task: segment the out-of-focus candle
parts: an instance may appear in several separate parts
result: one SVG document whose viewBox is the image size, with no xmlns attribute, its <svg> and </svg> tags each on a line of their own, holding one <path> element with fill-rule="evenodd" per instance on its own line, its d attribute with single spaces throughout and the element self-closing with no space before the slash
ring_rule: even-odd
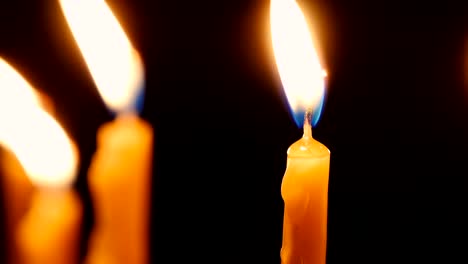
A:
<svg viewBox="0 0 468 264">
<path fill-rule="evenodd" d="M 120 116 L 114 121 L 101 127 L 98 134 L 98 147 L 88 174 L 90 186 L 95 204 L 96 214 L 96 227 L 90 249 L 90 254 L 88 258 L 89 263 L 147 263 L 148 245 L 149 195 L 152 149 L 152 127 L 132 114 L 128 116 Z"/>
<path fill-rule="evenodd" d="M 5 208 L 7 241 L 7 263 L 18 263 L 18 250 L 15 242 L 15 232 L 19 221 L 28 209 L 33 191 L 33 186 L 16 156 L 5 148 L 2 152 L 0 163 L 2 171 L 2 182 Z M 0 146 L 2 141 L 1 132 L 10 129 L 8 123 L 16 117 L 11 113 L 17 113 L 37 104 L 50 113 L 54 112 L 53 104 L 47 96 L 35 90 L 32 90 L 30 85 L 7 61 L 0 57 L 0 116 L 3 116 L 3 122 L 0 117 Z"/>
<path fill-rule="evenodd" d="M 71 188 L 71 184 L 75 178 L 78 160 L 76 151 L 71 141 L 60 125 L 45 111 L 40 106 L 40 101 L 32 89 L 13 69 L 9 69 L 8 73 L 15 73 L 4 77 L 11 80 L 8 87 L 2 87 L 1 90 L 9 90 L 8 94 L 2 91 L 2 95 L 7 95 L 3 99 L 10 103 L 1 106 L 0 122 L 2 126 L 0 130 L 0 143 L 14 154 L 23 168 L 25 173 L 37 189 L 31 197 L 31 203 L 27 211 L 18 224 L 15 231 L 18 255 L 15 263 L 58 263 L 77 263 L 78 246 L 82 208 L 78 198 Z M 14 84 L 22 84 L 18 86 Z"/>
<path fill-rule="evenodd" d="M 3 189 L 2 190 L 5 212 L 5 216 L 7 245 L 7 263 L 18 263 L 18 254 L 15 242 L 15 233 L 18 223 L 25 213 L 26 213 L 30 203 L 31 195 L 33 192 L 33 187 L 24 170 L 14 154 L 6 149 L 2 151 L 1 156 L 2 184 Z"/>
<path fill-rule="evenodd" d="M 37 188 L 32 197 L 30 208 L 19 224 L 16 235 L 16 241 L 18 246 L 20 263 L 46 263 L 69 264 L 78 263 L 78 248 L 81 228 L 82 206 L 78 196 L 71 187 L 76 175 L 77 155 L 71 142 L 60 126 L 45 112 L 38 111 L 30 115 L 31 120 L 18 121 L 19 126 L 15 128 L 15 138 L 19 141 L 9 145 L 12 150 L 18 158 L 35 187 Z M 33 131 L 27 129 L 34 126 Z"/>
<path fill-rule="evenodd" d="M 41 189 L 34 193 L 32 199 L 31 207 L 20 224 L 17 234 L 17 240 L 19 251 L 19 263 L 30 264 L 57 263 L 55 264 L 70 264 L 79 263 L 79 255 L 80 227 L 82 215 L 82 206 L 78 196 L 75 192 L 68 188 L 58 190 L 53 190 Z"/>
<path fill-rule="evenodd" d="M 149 224 L 149 199 L 153 138 L 153 128 L 138 116 L 138 100 L 143 88 L 143 63 L 109 8 L 104 1 L 86 0 L 81 1 L 59 0 L 65 17 L 97 87 L 107 106 L 117 114 L 117 118 L 99 129 L 97 137 L 98 147 L 89 170 L 88 176 L 91 194 L 96 211 L 95 227 L 90 242 L 86 263 L 125 263 L 142 264 L 148 262 Z"/>
<path fill-rule="evenodd" d="M 286 172 L 283 179 L 281 191 L 285 206 L 284 212 L 283 241 L 281 252 L 281 259 L 283 264 L 324 264 L 326 260 L 328 186 L 330 152 L 326 147 L 312 137 L 312 113 L 320 104 L 324 91 L 324 73 L 310 35 L 304 16 L 295 0 L 271 0 L 271 28 L 274 53 L 279 73 L 291 108 L 295 111 L 302 111 L 306 112 L 303 125 L 304 131 L 303 137 L 289 147 Z"/>
</svg>

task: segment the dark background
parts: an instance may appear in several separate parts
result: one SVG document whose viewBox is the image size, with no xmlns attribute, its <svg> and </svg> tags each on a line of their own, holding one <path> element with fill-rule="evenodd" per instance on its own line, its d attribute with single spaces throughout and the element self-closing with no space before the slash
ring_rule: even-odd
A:
<svg viewBox="0 0 468 264">
<path fill-rule="evenodd" d="M 462 1 L 302 1 L 301 5 L 319 40 L 322 59 L 328 72 L 327 97 L 321 120 L 314 129 L 314 137 L 331 149 L 329 204 L 328 263 L 419 263 L 437 259 L 441 263 L 462 263 L 466 261 L 466 207 L 468 144 L 468 51 L 467 10 Z M 146 68 L 146 98 L 142 116 L 155 127 L 155 147 L 152 216 L 152 248 L 154 263 L 278 263 L 281 244 L 283 208 L 280 190 L 288 146 L 301 137 L 301 132 L 290 115 L 273 60 L 269 32 L 268 1 L 178 1 L 108 0 L 134 45 L 141 52 Z M 93 215 L 86 182 L 86 170 L 95 148 L 95 135 L 98 127 L 112 118 L 101 101 L 79 52 L 69 32 L 56 1 L 18 1 L 3 1 L 0 5 L 0 55 L 9 61 L 37 88 L 49 94 L 56 104 L 58 117 L 80 147 L 82 167 L 76 187 L 82 195 L 86 206 L 84 235 L 92 228 Z"/>
</svg>

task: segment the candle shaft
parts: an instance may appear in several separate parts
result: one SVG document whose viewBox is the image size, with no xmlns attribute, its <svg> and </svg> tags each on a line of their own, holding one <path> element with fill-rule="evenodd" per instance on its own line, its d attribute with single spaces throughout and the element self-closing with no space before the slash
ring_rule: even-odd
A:
<svg viewBox="0 0 468 264">
<path fill-rule="evenodd" d="M 63 264 L 74 264 L 78 263 L 79 242 L 81 229 L 82 207 L 81 202 L 77 194 L 71 190 L 39 190 L 33 194 L 30 209 L 19 224 L 16 235 L 19 252 L 20 261 L 17 263 L 26 264 L 42 264 L 46 263 Z"/>
<path fill-rule="evenodd" d="M 2 189 L 5 208 L 7 245 L 7 262 L 12 264 L 14 263 L 18 263 L 18 250 L 15 241 L 15 232 L 21 219 L 26 213 L 30 204 L 31 195 L 33 191 L 33 187 L 23 168 L 14 154 L 6 150 L 2 152 L 1 160 L 2 178 L 3 191 Z"/>
<path fill-rule="evenodd" d="M 288 151 L 287 167 L 282 184 L 282 195 L 285 205 L 284 213 L 283 236 L 283 243 L 281 251 L 282 264 L 325 264 L 326 258 L 327 224 L 328 187 L 330 152 L 324 145 L 312 138 L 310 122 L 310 114 L 306 114 L 303 138 L 291 145 Z"/>
<path fill-rule="evenodd" d="M 148 263 L 149 203 L 153 138 L 153 131 L 150 125 L 136 116 L 119 116 L 116 120 L 101 127 L 98 133 L 98 148 L 91 165 L 88 176 L 91 193 L 95 208 L 96 221 L 94 230 L 91 239 L 86 264 L 101 264 L 105 263 L 118 264 L 141 264 Z"/>
</svg>

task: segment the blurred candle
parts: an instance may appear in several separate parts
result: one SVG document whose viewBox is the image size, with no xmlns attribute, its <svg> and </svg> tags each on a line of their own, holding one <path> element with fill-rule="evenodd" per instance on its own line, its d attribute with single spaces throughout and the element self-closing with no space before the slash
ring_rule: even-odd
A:
<svg viewBox="0 0 468 264">
<path fill-rule="evenodd" d="M 45 111 L 32 112 L 29 120 L 18 120 L 19 126 L 15 127 L 15 136 L 20 142 L 11 144 L 11 148 L 18 158 L 32 182 L 37 189 L 33 194 L 29 210 L 19 224 L 17 232 L 17 242 L 19 250 L 20 263 L 44 263 L 69 264 L 78 263 L 78 250 L 81 228 L 82 206 L 78 196 L 73 190 L 71 186 L 75 178 L 78 158 L 72 143 L 59 125 Z M 32 131 L 29 127 L 35 127 Z"/>
<path fill-rule="evenodd" d="M 2 184 L 2 190 L 5 212 L 6 236 L 7 241 L 6 245 L 7 255 L 7 263 L 18 263 L 18 254 L 15 242 L 15 233 L 18 223 L 25 213 L 26 213 L 30 203 L 31 195 L 33 191 L 33 187 L 24 170 L 14 154 L 10 151 L 4 149 L 1 156 Z"/>
<path fill-rule="evenodd" d="M 17 246 L 18 255 L 15 263 L 58 263 L 78 263 L 78 246 L 82 208 L 78 198 L 70 187 L 75 178 L 78 160 L 73 144 L 60 125 L 45 111 L 41 108 L 40 101 L 30 86 L 12 69 L 8 69 L 9 75 L 4 75 L 3 79 L 10 79 L 9 86 L 0 88 L 2 95 L 6 95 L 2 100 L 2 105 L 0 111 L 0 143 L 14 154 L 32 183 L 37 188 L 32 195 L 30 207 L 15 228 L 15 242 Z M 9 91 L 8 95 L 4 89 Z"/>
<path fill-rule="evenodd" d="M 305 18 L 295 0 L 272 0 L 270 13 L 273 48 L 278 70 L 291 108 L 295 111 L 301 111 L 306 112 L 303 125 L 304 133 L 302 138 L 289 147 L 288 152 L 287 166 L 282 184 L 281 192 L 285 205 L 283 231 L 283 242 L 281 252 L 281 259 L 283 264 L 324 264 L 326 260 L 328 184 L 330 153 L 326 147 L 312 137 L 312 112 L 319 106 L 324 93 L 324 73 L 310 35 Z"/>
<path fill-rule="evenodd" d="M 139 264 L 148 262 L 149 224 L 149 199 L 153 138 L 152 126 L 138 117 L 138 100 L 142 93 L 144 72 L 142 62 L 114 15 L 104 1 L 86 0 L 78 1 L 60 0 L 61 6 L 68 24 L 103 100 L 110 109 L 118 114 L 114 121 L 104 125 L 98 130 L 97 141 L 98 146 L 88 173 L 90 189 L 96 211 L 95 227 L 91 238 L 86 262 L 90 264 L 101 263 L 128 263 Z"/>
<path fill-rule="evenodd" d="M 26 212 L 29 206 L 33 187 L 23 168 L 15 155 L 10 151 L 5 148 L 2 152 L 0 163 L 2 172 L 2 192 L 4 197 L 5 215 L 6 219 L 7 251 L 7 263 L 18 263 L 18 250 L 15 242 L 15 232 L 19 221 Z M 46 95 L 32 89 L 30 85 L 7 61 L 0 57 L 0 146 L 2 143 L 2 139 L 1 134 L 8 129 L 8 121 L 16 117 L 11 113 L 17 113 L 33 105 L 38 104 L 50 113 L 54 112 L 52 103 Z M 3 115 L 3 122 L 1 119 Z"/>
</svg>

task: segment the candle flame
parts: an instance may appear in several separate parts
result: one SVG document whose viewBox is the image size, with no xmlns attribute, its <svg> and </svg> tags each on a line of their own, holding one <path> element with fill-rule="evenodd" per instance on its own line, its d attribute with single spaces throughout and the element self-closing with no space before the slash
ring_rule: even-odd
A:
<svg viewBox="0 0 468 264">
<path fill-rule="evenodd" d="M 0 110 L 1 108 L 0 114 L 5 113 L 7 109 L 11 109 L 15 107 L 21 108 L 19 107 L 37 106 L 41 103 L 37 93 L 34 90 L 30 89 L 30 84 L 24 79 L 21 76 L 7 61 L 0 57 Z M 11 87 L 15 87 L 15 89 L 10 89 Z"/>
<path fill-rule="evenodd" d="M 19 73 L 6 62 L 0 58 L 0 144 L 12 151 L 16 156 L 33 183 L 39 186 L 50 187 L 62 187 L 70 185 L 75 180 L 78 160 L 77 154 L 74 149 L 71 141 L 63 129 L 54 118 L 49 115 L 41 106 L 33 88 L 29 84 Z"/>
<path fill-rule="evenodd" d="M 273 48 L 277 66 L 279 73 L 290 107 L 295 113 L 309 111 L 314 111 L 314 122 L 318 121 L 318 115 L 320 114 L 325 92 L 325 84 L 324 79 L 327 74 L 322 67 L 304 16 L 299 6 L 295 0 L 272 0 L 270 8 L 270 22 Z M 302 114 L 299 118 L 303 118 Z"/>
<path fill-rule="evenodd" d="M 109 7 L 104 0 L 60 0 L 61 7 L 68 24 L 86 63 L 101 96 L 108 107 L 114 111 L 118 112 L 133 111 L 137 106 L 139 94 L 142 90 L 144 78 L 143 79 L 144 72 L 141 58 L 138 53 L 133 47 L 119 23 Z"/>
</svg>

